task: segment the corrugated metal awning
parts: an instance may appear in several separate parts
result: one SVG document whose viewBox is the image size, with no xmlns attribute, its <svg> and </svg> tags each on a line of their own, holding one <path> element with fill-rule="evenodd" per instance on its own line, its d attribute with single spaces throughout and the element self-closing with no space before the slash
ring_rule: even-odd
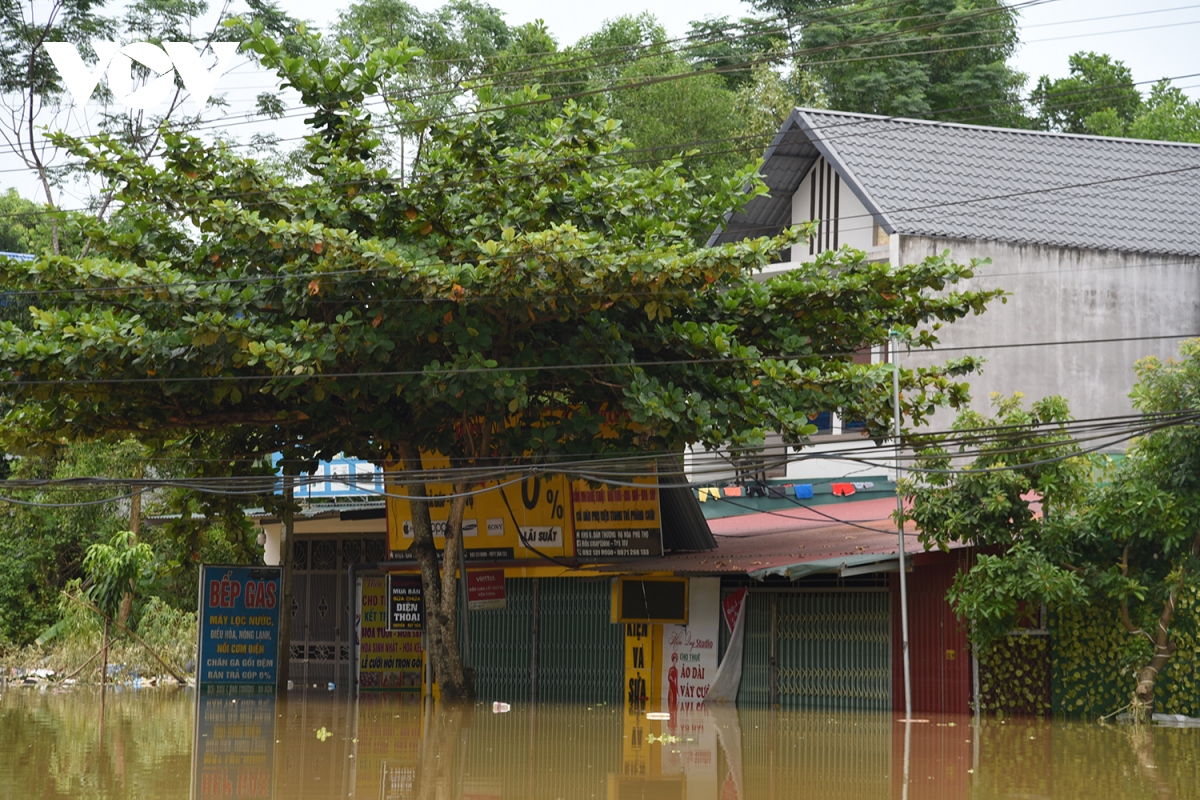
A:
<svg viewBox="0 0 1200 800">
<path fill-rule="evenodd" d="M 777 565 L 749 572 L 748 576 L 760 581 L 770 576 L 781 576 L 794 581 L 813 574 L 826 573 L 837 573 L 841 577 L 868 574 L 899 571 L 899 558 L 894 555 L 872 554 L 857 554 L 817 560 L 799 561 L 791 564 Z M 912 570 L 912 555 L 909 554 L 906 565 L 906 570 Z"/>
</svg>

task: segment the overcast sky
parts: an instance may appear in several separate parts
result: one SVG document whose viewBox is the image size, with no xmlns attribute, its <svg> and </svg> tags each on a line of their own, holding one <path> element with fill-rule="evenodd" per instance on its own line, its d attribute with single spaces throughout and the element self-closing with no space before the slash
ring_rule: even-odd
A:
<svg viewBox="0 0 1200 800">
<path fill-rule="evenodd" d="M 1015 66 L 1031 77 L 1030 86 L 1043 73 L 1059 78 L 1067 73 L 1067 56 L 1081 50 L 1109 53 L 1127 64 L 1145 92 L 1150 81 L 1169 76 L 1192 97 L 1200 97 L 1200 4 L 1187 5 L 1187 0 L 1044 0 L 1021 11 L 1022 44 L 1015 58 Z M 690 20 L 750 14 L 749 5 L 728 0 L 616 0 L 588 3 L 559 0 L 488 0 L 505 13 L 511 25 L 542 18 L 561 45 L 570 44 L 599 27 L 605 19 L 648 10 L 654 14 L 674 38 L 686 34 Z M 257 93 L 273 89 L 272 76 L 240 66 L 219 81 L 216 89 L 230 101 L 225 116 L 205 126 L 223 129 L 240 140 L 251 133 L 271 131 L 288 138 L 303 134 L 298 118 L 272 122 L 245 119 Z M 325 27 L 349 1 L 283 0 L 288 11 Z M 0 187 L 12 186 L 29 198 L 40 195 L 35 179 L 23 171 L 15 157 L 0 150 Z M 83 202 L 85 197 L 69 190 L 61 200 L 64 205 Z M 414 0 L 424 11 L 438 7 L 443 0 Z M 287 96 L 284 103 L 295 104 L 295 96 Z"/>
<path fill-rule="evenodd" d="M 1015 65 L 1034 79 L 1045 73 L 1057 78 L 1067 73 L 1067 56 L 1084 49 L 1106 52 L 1128 64 L 1137 82 L 1200 72 L 1200 5 L 1181 0 L 1048 0 L 1021 10 L 1022 44 Z M 561 45 L 573 43 L 586 34 L 596 30 L 605 19 L 650 10 L 673 36 L 685 35 L 690 21 L 711 17 L 748 15 L 751 11 L 749 4 L 719 0 L 604 0 L 600 2 L 565 2 L 561 0 L 487 0 L 506 13 L 510 25 L 542 18 Z M 293 13 L 323 24 L 331 21 L 343 4 L 302 0 L 283 3 Z M 421 10 L 432 10 L 443 4 L 438 0 L 414 0 Z M 1200 85 L 1200 77 L 1180 81 L 1182 85 Z M 1193 96 L 1200 96 L 1195 86 L 1187 91 Z"/>
</svg>

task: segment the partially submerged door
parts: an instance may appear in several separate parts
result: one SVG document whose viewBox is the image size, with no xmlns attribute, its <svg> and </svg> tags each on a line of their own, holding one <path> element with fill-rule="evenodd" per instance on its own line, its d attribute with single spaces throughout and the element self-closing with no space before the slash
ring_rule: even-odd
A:
<svg viewBox="0 0 1200 800">
<path fill-rule="evenodd" d="M 891 606 L 889 592 L 883 591 L 812 591 L 779 594 L 776 619 L 777 643 L 777 701 L 781 706 L 795 708 L 824 708 L 844 710 L 889 710 L 891 706 Z"/>
</svg>

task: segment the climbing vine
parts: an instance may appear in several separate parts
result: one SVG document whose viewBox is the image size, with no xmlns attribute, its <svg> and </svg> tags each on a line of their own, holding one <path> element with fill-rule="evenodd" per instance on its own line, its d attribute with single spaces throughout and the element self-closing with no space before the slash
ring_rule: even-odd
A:
<svg viewBox="0 0 1200 800">
<path fill-rule="evenodd" d="M 1131 636 L 1120 625 L 1115 608 L 1101 605 L 1065 609 L 1051 613 L 1052 642 L 1051 675 L 1053 706 L 1056 713 L 1093 718 L 1109 714 L 1126 705 L 1136 683 L 1136 671 L 1149 660 L 1151 645 L 1144 639 Z M 1196 636 L 1196 624 L 1200 617 L 1200 590 L 1189 588 L 1178 598 L 1175 622 L 1176 652 L 1155 684 L 1155 712 L 1200 716 L 1200 636 Z"/>
</svg>

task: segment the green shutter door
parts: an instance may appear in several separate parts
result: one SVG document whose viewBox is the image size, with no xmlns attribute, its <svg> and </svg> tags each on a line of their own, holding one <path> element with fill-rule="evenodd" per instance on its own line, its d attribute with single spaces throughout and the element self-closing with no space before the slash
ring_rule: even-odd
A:
<svg viewBox="0 0 1200 800">
<path fill-rule="evenodd" d="M 564 578 L 539 580 L 539 597 L 538 700 L 550 702 L 621 703 L 624 675 L 624 625 L 611 623 L 610 581 Z"/>
<path fill-rule="evenodd" d="M 538 700 L 546 702 L 620 702 L 622 689 L 624 648 L 623 625 L 610 623 L 610 581 L 565 578 L 538 580 Z M 524 702 L 529 700 L 532 645 L 533 580 L 509 578 L 506 582 L 507 605 L 505 609 L 477 611 L 470 614 L 471 661 L 476 671 L 477 696 L 484 701 Z M 462 625 L 458 632 L 462 646 Z"/>
<path fill-rule="evenodd" d="M 769 702 L 770 669 L 769 671 L 771 595 L 767 593 L 751 592 L 747 594 L 746 616 L 743 646 L 743 662 L 742 675 L 736 700 L 737 705 L 743 707 L 766 706 Z"/>
<path fill-rule="evenodd" d="M 524 702 L 529 699 L 530 681 L 529 672 L 531 632 L 532 582 L 528 580 L 506 579 L 506 608 L 472 612 L 469 619 L 472 665 L 475 669 L 477 697 L 484 701 Z M 460 648 L 463 644 L 463 625 L 458 628 Z"/>
<path fill-rule="evenodd" d="M 890 641 L 890 595 L 886 592 L 805 592 L 779 594 L 777 619 L 779 668 L 778 677 L 779 702 L 782 707 L 875 710 L 888 710 L 891 704 Z"/>
</svg>

